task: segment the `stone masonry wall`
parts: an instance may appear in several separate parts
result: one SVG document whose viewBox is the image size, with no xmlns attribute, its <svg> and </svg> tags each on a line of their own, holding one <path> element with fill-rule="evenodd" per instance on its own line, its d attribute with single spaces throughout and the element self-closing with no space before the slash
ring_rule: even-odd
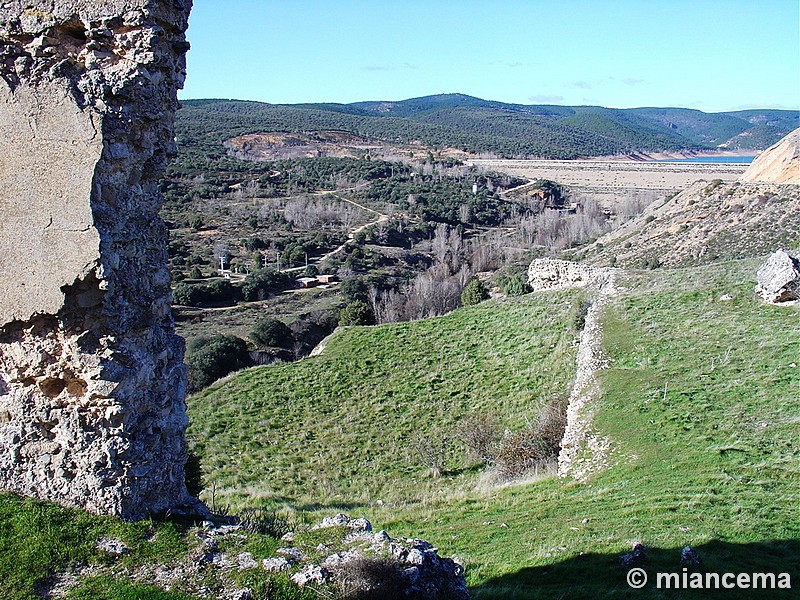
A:
<svg viewBox="0 0 800 600">
<path fill-rule="evenodd" d="M 186 411 L 182 340 L 174 334 L 166 252 L 167 230 L 157 214 L 162 201 L 157 184 L 174 145 L 174 113 L 177 108 L 176 92 L 185 78 L 186 27 L 191 0 L 0 0 L 0 262 L 0 488 L 100 513 L 134 519 L 192 503 L 184 485 Z"/>
</svg>

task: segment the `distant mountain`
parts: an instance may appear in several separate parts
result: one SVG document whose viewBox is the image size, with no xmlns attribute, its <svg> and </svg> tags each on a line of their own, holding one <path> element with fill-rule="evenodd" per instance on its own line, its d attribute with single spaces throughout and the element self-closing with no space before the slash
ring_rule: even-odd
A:
<svg viewBox="0 0 800 600">
<path fill-rule="evenodd" d="M 371 101 L 348 104 L 327 103 L 278 105 L 230 100 L 196 100 L 183 102 L 184 108 L 178 113 L 178 133 L 185 142 L 211 144 L 219 148 L 223 141 L 241 134 L 275 132 L 345 131 L 365 138 L 395 143 L 417 142 L 439 149 L 451 147 L 473 153 L 489 153 L 503 157 L 575 158 L 580 157 L 665 151 L 700 151 L 720 148 L 761 150 L 773 144 L 800 124 L 799 112 L 782 110 L 753 110 L 723 113 L 712 113 L 680 108 L 653 108 L 613 109 L 589 106 L 520 105 L 486 100 L 462 94 L 443 94 L 397 101 Z"/>
</svg>

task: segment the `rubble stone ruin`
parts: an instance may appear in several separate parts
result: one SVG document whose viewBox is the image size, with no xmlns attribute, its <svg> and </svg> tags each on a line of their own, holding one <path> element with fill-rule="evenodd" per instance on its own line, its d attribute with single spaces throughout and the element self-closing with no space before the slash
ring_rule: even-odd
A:
<svg viewBox="0 0 800 600">
<path fill-rule="evenodd" d="M 167 229 L 157 214 L 162 201 L 157 185 L 173 147 L 176 91 L 184 82 L 187 20 L 192 0 L 6 0 L 0 3 L 0 370 L 0 488 L 100 513 L 135 519 L 192 503 L 184 482 L 186 410 L 182 340 L 174 334 L 166 253 Z"/>
</svg>

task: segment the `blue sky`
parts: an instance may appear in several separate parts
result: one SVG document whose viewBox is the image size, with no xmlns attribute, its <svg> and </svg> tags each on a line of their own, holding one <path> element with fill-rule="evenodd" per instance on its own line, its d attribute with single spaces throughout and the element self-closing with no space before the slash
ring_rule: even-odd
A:
<svg viewBox="0 0 800 600">
<path fill-rule="evenodd" d="M 487 99 L 526 104 L 589 104 L 615 107 L 678 106 L 713 112 L 755 107 L 797 109 L 800 102 L 800 2 L 794 0 L 396 0 L 195 0 L 188 36 L 192 46 L 188 60 L 188 78 L 181 98 L 233 98 L 278 103 L 396 100 L 432 94 L 459 92 Z"/>
</svg>

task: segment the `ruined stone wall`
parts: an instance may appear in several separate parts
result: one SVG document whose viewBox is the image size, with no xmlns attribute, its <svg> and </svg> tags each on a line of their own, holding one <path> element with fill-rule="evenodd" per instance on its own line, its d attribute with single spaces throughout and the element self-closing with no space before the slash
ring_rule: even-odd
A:
<svg viewBox="0 0 800 600">
<path fill-rule="evenodd" d="M 533 259 L 528 269 L 528 283 L 534 291 L 541 291 L 598 285 L 609 277 L 613 269 L 589 266 L 583 263 L 549 258 Z"/>
<path fill-rule="evenodd" d="M 124 518 L 139 518 L 192 502 L 184 485 L 186 412 L 182 340 L 174 334 L 166 252 L 167 230 L 158 216 L 161 199 L 157 186 L 174 143 L 173 125 L 177 91 L 185 76 L 185 35 L 191 0 L 0 0 L 0 261 L 0 488 Z"/>
</svg>

